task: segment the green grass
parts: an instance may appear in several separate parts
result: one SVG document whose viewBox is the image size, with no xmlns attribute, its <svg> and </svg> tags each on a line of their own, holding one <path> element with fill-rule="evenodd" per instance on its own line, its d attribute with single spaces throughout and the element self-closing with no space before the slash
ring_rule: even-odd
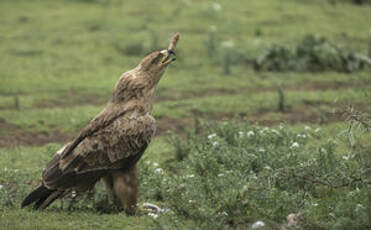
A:
<svg viewBox="0 0 371 230">
<path fill-rule="evenodd" d="M 0 206 L 0 229 L 162 229 L 175 229 L 191 229 L 204 226 L 192 218 L 165 216 L 155 220 L 143 214 L 132 217 L 117 213 L 102 214 L 94 208 L 80 209 L 70 212 L 59 208 L 58 204 L 42 213 L 18 209 L 21 199 L 39 179 L 43 166 L 63 143 L 51 143 L 41 146 L 10 146 L 2 144 L 1 139 L 20 138 L 24 133 L 36 135 L 58 131 L 69 137 L 73 136 L 93 117 L 101 110 L 108 99 L 117 80 L 122 73 L 136 66 L 143 56 L 152 50 L 166 47 L 169 37 L 178 30 L 182 35 L 177 52 L 177 62 L 170 66 L 158 87 L 154 108 L 154 115 L 162 126 L 174 130 L 191 130 L 194 125 L 194 120 L 201 117 L 206 120 L 223 120 L 235 118 L 272 125 L 283 123 L 296 132 L 306 132 L 304 126 L 309 125 L 313 129 L 320 128 L 321 132 L 307 143 L 306 154 L 314 153 L 317 146 L 331 139 L 339 140 L 336 153 L 343 156 L 348 150 L 347 137 L 343 132 L 348 127 L 340 113 L 351 103 L 360 111 L 371 113 L 371 68 L 349 74 L 336 72 L 302 73 L 254 72 L 252 66 L 241 59 L 231 65 L 231 75 L 224 75 L 221 61 L 223 53 L 217 52 L 212 58 L 207 55 L 207 44 L 213 25 L 217 51 L 221 50 L 223 41 L 233 41 L 233 50 L 249 59 L 259 56 L 264 49 L 273 43 L 293 47 L 308 33 L 323 36 L 351 51 L 366 54 L 370 48 L 370 36 L 371 5 L 359 6 L 341 1 L 334 6 L 323 0 L 300 1 L 296 0 L 267 0 L 263 1 L 227 0 L 212 1 L 180 0 L 149 1 L 145 0 L 60 0 L 56 1 L 36 0 L 0 0 L 0 147 L 0 172 L 5 168 L 24 173 L 0 173 L 0 185 L 12 180 L 19 188 L 9 200 L 13 204 Z M 185 171 L 174 171 L 177 146 L 168 143 L 164 132 L 152 142 L 141 163 L 144 175 L 142 182 L 150 182 L 155 175 L 146 173 L 145 161 L 155 162 L 175 173 L 189 173 Z M 153 188 L 143 185 L 140 202 L 150 201 L 165 205 L 175 205 L 169 201 L 174 197 L 160 201 L 155 199 L 151 191 L 166 188 L 155 179 Z M 284 91 L 286 112 L 277 111 L 279 86 Z M 276 223 L 284 221 L 283 214 L 270 213 L 272 218 L 267 220 L 272 228 L 278 228 Z M 135 50 L 139 55 L 127 55 L 124 50 L 134 44 L 142 44 L 143 50 Z M 359 135 L 356 143 L 367 152 L 367 137 Z M 322 221 L 326 208 L 308 218 L 313 222 Z M 243 222 L 248 223 L 263 217 L 251 212 Z M 190 137 L 186 145 L 197 145 Z M 188 133 L 181 131 L 183 139 Z M 327 199 L 341 196 L 335 195 Z"/>
<path fill-rule="evenodd" d="M 151 228 L 174 229 L 213 229 L 217 228 L 228 229 L 232 226 L 248 226 L 258 219 L 264 220 L 269 229 L 280 229 L 282 222 L 289 213 L 300 213 L 299 229 L 327 229 L 333 226 L 361 229 L 370 223 L 367 217 L 371 211 L 366 208 L 371 199 L 369 197 L 369 175 L 367 171 L 370 165 L 368 135 L 359 130 L 354 130 L 357 143 L 353 148 L 349 147 L 346 132 L 348 125 L 342 122 L 325 127 L 296 125 L 291 128 L 286 125 L 270 128 L 255 126 L 244 123 L 225 122 L 219 125 L 200 127 L 202 132 L 198 134 L 190 134 L 190 138 L 181 148 L 177 143 L 185 141 L 175 138 L 170 144 L 159 138 L 151 145 L 140 165 L 140 203 L 149 201 L 170 208 L 170 211 L 154 219 L 140 212 L 134 217 L 129 217 L 122 213 L 103 211 L 105 197 L 100 183 L 97 187 L 94 198 L 76 205 L 71 211 L 67 211 L 68 198 L 54 203 L 48 210 L 41 212 L 19 209 L 18 205 L 22 198 L 38 183 L 42 167 L 61 144 L 49 144 L 42 147 L 22 147 L 14 149 L 3 149 L 0 165 L 2 172 L 0 177 L 1 191 L 0 205 L 2 225 L 10 229 L 27 229 L 31 228 L 44 229 L 56 228 L 89 229 L 93 228 L 114 229 L 146 229 Z M 176 158 L 175 148 L 184 153 L 184 159 Z M 31 154 L 33 158 L 26 162 L 18 159 L 28 158 Z M 158 167 L 163 169 L 161 173 L 157 173 Z M 352 220 L 348 215 L 356 215 Z"/>
<path fill-rule="evenodd" d="M 145 230 L 154 223 L 149 216 L 135 217 L 130 217 L 123 214 L 109 215 L 111 214 L 99 214 L 92 212 L 70 212 L 50 211 L 42 213 L 26 210 L 5 209 L 1 214 L 2 226 L 3 229 L 70 229 L 126 229 Z M 85 219 L 89 221 L 80 221 Z"/>
</svg>

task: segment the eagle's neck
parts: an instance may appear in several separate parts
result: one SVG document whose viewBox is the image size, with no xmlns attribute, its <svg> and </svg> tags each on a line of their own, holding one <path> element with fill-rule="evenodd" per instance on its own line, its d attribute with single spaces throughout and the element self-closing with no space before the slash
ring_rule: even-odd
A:
<svg viewBox="0 0 371 230">
<path fill-rule="evenodd" d="M 118 106 L 126 109 L 136 111 L 139 113 L 144 113 L 144 114 L 152 112 L 152 104 L 155 91 L 155 87 L 156 83 L 150 81 L 151 76 L 147 75 L 151 73 L 149 73 L 140 71 L 140 69 L 136 68 L 123 74 L 120 78 L 115 87 L 115 90 L 112 97 L 111 102 L 114 106 Z"/>
</svg>

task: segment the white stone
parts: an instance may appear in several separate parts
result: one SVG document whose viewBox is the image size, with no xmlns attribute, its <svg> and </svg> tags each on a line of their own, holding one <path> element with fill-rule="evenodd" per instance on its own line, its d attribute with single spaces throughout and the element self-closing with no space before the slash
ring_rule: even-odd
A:
<svg viewBox="0 0 371 230">
<path fill-rule="evenodd" d="M 214 132 L 213 134 L 208 135 L 208 139 L 211 139 L 217 136 Z"/>
<path fill-rule="evenodd" d="M 253 228 L 251 229 L 255 229 L 260 228 L 265 226 L 265 223 L 262 221 L 255 221 L 257 222 L 253 223 L 251 227 Z"/>
<path fill-rule="evenodd" d="M 221 46 L 227 48 L 233 48 L 235 46 L 233 41 L 232 40 L 229 40 L 221 42 Z"/>
<path fill-rule="evenodd" d="M 189 174 L 191 175 L 186 175 L 186 178 L 192 178 L 196 175 L 193 174 Z"/>
<path fill-rule="evenodd" d="M 153 213 L 149 213 L 147 214 L 155 219 L 158 218 L 158 215 Z"/>
<path fill-rule="evenodd" d="M 156 168 L 154 172 L 158 174 L 162 174 L 163 173 L 163 169 L 161 168 Z"/>
</svg>

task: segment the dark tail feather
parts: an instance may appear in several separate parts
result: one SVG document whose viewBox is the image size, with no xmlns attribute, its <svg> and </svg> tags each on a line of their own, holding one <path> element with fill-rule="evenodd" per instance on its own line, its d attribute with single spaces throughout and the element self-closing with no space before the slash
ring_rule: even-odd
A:
<svg viewBox="0 0 371 230">
<path fill-rule="evenodd" d="M 40 186 L 28 195 L 24 200 L 21 205 L 22 209 L 23 208 L 34 202 L 38 201 L 39 202 L 41 200 L 45 200 L 53 191 L 48 189 L 42 185 L 40 185 Z"/>
<path fill-rule="evenodd" d="M 34 204 L 33 209 L 38 210 L 39 208 L 43 203 L 50 195 L 52 192 L 48 194 L 41 198 Z"/>
<path fill-rule="evenodd" d="M 64 194 L 64 191 L 57 191 L 59 190 L 55 191 L 48 196 L 47 199 L 43 200 L 44 201 L 39 203 L 37 207 L 36 206 L 35 204 L 35 209 L 39 209 L 42 210 L 46 208 L 53 202 L 57 199 Z"/>
</svg>

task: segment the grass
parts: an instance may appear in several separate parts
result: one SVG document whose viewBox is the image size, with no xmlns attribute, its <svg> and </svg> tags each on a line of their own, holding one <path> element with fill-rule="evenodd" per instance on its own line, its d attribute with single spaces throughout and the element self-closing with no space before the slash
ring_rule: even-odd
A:
<svg viewBox="0 0 371 230">
<path fill-rule="evenodd" d="M 99 214 L 92 212 L 78 212 L 80 211 L 69 213 L 56 211 L 52 211 L 45 213 L 41 213 L 23 210 L 4 210 L 6 213 L 6 219 L 2 213 L 2 228 L 7 229 L 93 229 L 97 228 L 110 229 L 127 229 L 144 230 L 154 222 L 150 218 L 145 216 L 141 217 L 129 217 L 122 214 L 111 215 L 107 214 Z M 86 222 L 81 222 L 82 218 L 90 220 Z M 32 219 L 32 222 L 27 221 Z"/>
<path fill-rule="evenodd" d="M 177 53 L 178 59 L 169 69 L 159 85 L 154 105 L 154 114 L 159 124 L 159 135 L 153 141 L 141 162 L 142 172 L 141 195 L 140 202 L 150 201 L 177 209 L 174 202 L 181 202 L 156 176 L 144 162 L 156 162 L 167 171 L 175 173 L 175 177 L 166 178 L 174 185 L 179 182 L 176 176 L 192 172 L 173 169 L 179 166 L 176 160 L 180 146 L 167 142 L 166 130 L 173 130 L 188 140 L 184 146 L 202 145 L 203 137 L 192 138 L 187 131 L 194 128 L 196 119 L 224 121 L 235 118 L 244 124 L 246 119 L 250 124 L 261 123 L 277 128 L 280 123 L 286 123 L 287 129 L 300 133 L 305 132 L 304 126 L 321 129 L 320 134 L 307 142 L 303 155 L 310 157 L 317 152 L 316 146 L 334 138 L 339 142 L 334 154 L 342 156 L 349 152 L 346 136 L 343 131 L 348 127 L 340 113 L 351 103 L 360 111 L 370 113 L 371 74 L 369 68 L 349 74 L 331 71 L 315 73 L 303 72 L 254 72 L 248 60 L 261 54 L 265 48 L 274 43 L 294 47 L 307 34 L 321 35 L 351 51 L 367 54 L 370 42 L 370 5 L 357 6 L 343 1 L 333 5 L 321 0 L 302 1 L 288 0 L 245 1 L 241 0 L 199 1 L 178 0 L 174 1 L 116 0 L 70 0 L 48 1 L 5 0 L 0 2 L 0 74 L 0 171 L 7 167 L 8 173 L 0 173 L 0 185 L 8 191 L 7 183 L 11 181 L 17 188 L 1 198 L 0 215 L 1 229 L 151 229 L 177 229 L 208 228 L 203 224 L 207 222 L 177 213 L 154 219 L 142 213 L 130 218 L 121 213 L 102 214 L 98 209 L 86 206 L 71 212 L 61 208 L 59 203 L 42 213 L 19 209 L 19 204 L 24 195 L 38 182 L 42 168 L 63 142 L 54 143 L 52 137 L 47 145 L 39 141 L 40 135 L 48 137 L 57 131 L 65 136 L 66 141 L 76 134 L 87 122 L 101 110 L 108 99 L 120 74 L 136 66 L 146 52 L 166 46 L 170 36 L 176 31 L 182 32 L 182 36 Z M 217 220 L 206 201 L 200 205 L 210 212 L 202 214 L 223 228 L 238 228 L 242 224 L 246 226 L 261 218 L 273 229 L 277 229 L 288 213 L 266 206 L 267 212 L 260 215 L 250 210 L 245 219 L 238 216 L 233 220 L 237 225 L 225 225 Z M 330 211 L 324 208 L 317 212 L 309 208 L 304 211 L 314 227 L 328 229 L 332 226 L 319 224 Z M 232 46 L 234 56 L 229 75 L 224 75 L 222 43 L 228 41 Z M 208 57 L 208 41 L 210 33 L 214 33 L 216 46 L 215 57 Z M 279 86 L 284 91 L 286 112 L 277 111 Z M 357 150 L 368 151 L 367 136 L 357 135 Z M 330 203 L 348 190 L 317 199 Z M 221 186 L 224 182 L 210 178 L 211 182 Z M 157 192 L 167 196 L 162 200 L 156 199 Z M 190 212 L 196 213 L 197 209 L 187 204 Z M 297 211 L 287 199 L 289 210 Z M 190 148 L 190 154 L 197 155 L 197 150 Z M 276 198 L 286 199 L 279 191 Z M 188 165 L 193 165 L 189 158 L 184 158 Z M 26 144 L 35 141 L 35 147 Z M 339 213 L 347 209 L 339 207 Z M 222 207 L 226 203 L 216 203 Z"/>
</svg>

